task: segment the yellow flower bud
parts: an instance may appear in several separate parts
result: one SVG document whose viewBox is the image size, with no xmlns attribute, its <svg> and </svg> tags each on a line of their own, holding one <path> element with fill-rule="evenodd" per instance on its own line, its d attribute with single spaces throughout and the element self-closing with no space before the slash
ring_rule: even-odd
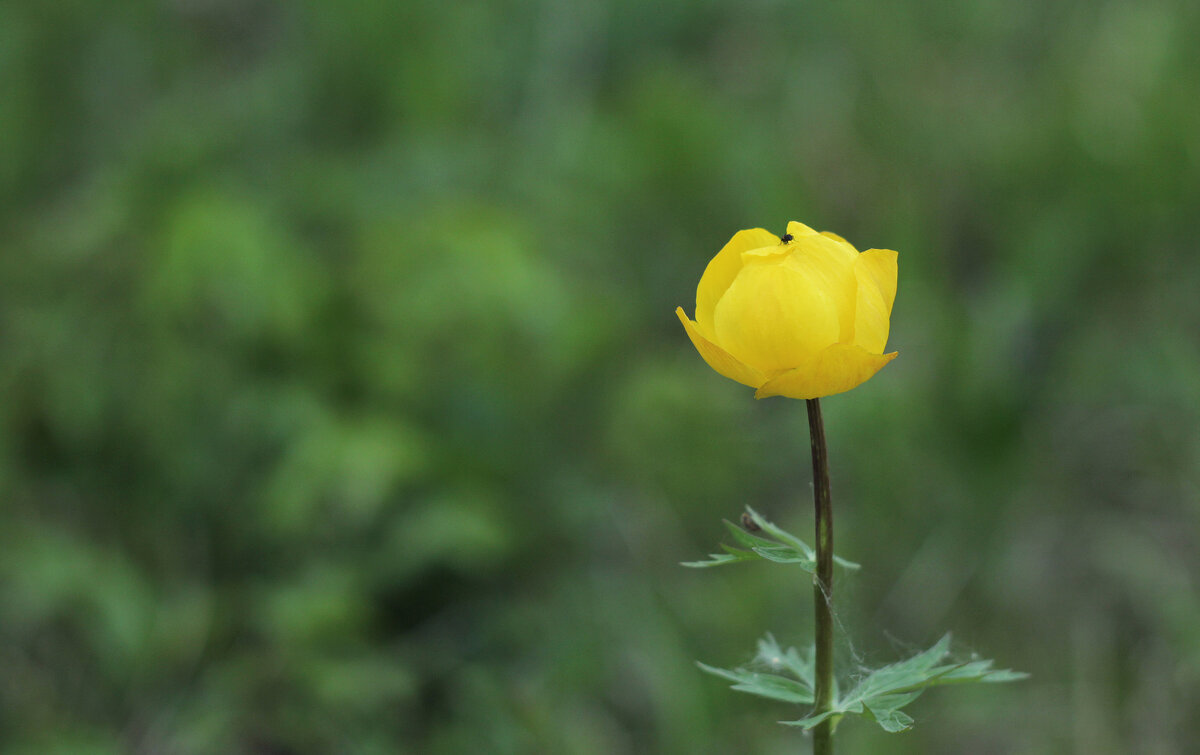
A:
<svg viewBox="0 0 1200 755">
<path fill-rule="evenodd" d="M 721 375 L 757 389 L 755 398 L 778 395 L 800 399 L 816 398 L 850 390 L 870 378 L 898 353 L 884 354 L 897 282 L 897 252 L 873 248 L 861 253 L 842 238 L 829 232 L 819 233 L 798 222 L 790 222 L 782 239 L 761 228 L 738 232 L 708 265 L 698 285 L 695 321 L 689 320 L 681 307 L 675 310 L 693 344 L 707 363 Z"/>
</svg>

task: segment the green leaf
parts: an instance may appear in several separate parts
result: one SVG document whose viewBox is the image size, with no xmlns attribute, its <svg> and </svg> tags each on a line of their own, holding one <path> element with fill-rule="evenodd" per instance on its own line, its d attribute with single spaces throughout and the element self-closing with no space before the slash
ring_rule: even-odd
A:
<svg viewBox="0 0 1200 755">
<path fill-rule="evenodd" d="M 931 678 L 929 671 L 949 652 L 950 635 L 946 634 L 933 647 L 906 660 L 875 670 L 862 680 L 850 695 L 851 698 L 865 699 L 877 695 L 900 691 L 925 683 Z M 953 667 L 945 667 L 945 674 Z"/>
<path fill-rule="evenodd" d="M 808 573 L 816 573 L 815 551 L 805 542 L 768 521 L 748 506 L 746 515 L 762 535 L 751 532 L 735 523 L 725 520 L 723 525 L 737 543 L 749 551 L 722 544 L 725 554 L 710 554 L 709 560 L 682 562 L 682 565 L 693 568 L 704 568 L 759 559 L 775 563 L 795 564 Z M 834 562 L 848 569 L 859 569 L 859 565 L 834 555 Z"/>
<path fill-rule="evenodd" d="M 1006 669 L 991 671 L 977 680 L 984 683 L 996 683 L 1016 681 L 1020 681 L 1029 678 L 1030 674 L 1026 672 L 1019 672 Z"/>
<path fill-rule="evenodd" d="M 943 684 L 994 681 L 1013 681 L 1026 678 L 1026 674 L 992 668 L 992 661 L 979 659 L 961 663 L 940 663 L 949 652 L 950 636 L 946 635 L 930 648 L 902 661 L 868 672 L 849 693 L 843 696 L 838 693 L 835 679 L 833 703 L 830 710 L 795 720 L 779 723 L 809 729 L 829 718 L 835 725 L 846 716 L 861 715 L 875 721 L 887 732 L 899 732 L 911 728 L 914 719 L 901 709 L 919 698 L 927 688 Z M 794 648 L 783 649 L 769 633 L 758 642 L 755 662 L 769 668 L 791 673 L 799 682 L 772 674 L 758 674 L 741 669 L 732 672 L 700 666 L 737 683 L 732 688 L 784 701 L 790 691 L 795 702 L 815 699 L 814 660 L 815 652 L 811 647 L 803 655 Z M 772 685 L 779 679 L 786 681 L 777 691 Z"/>
<path fill-rule="evenodd" d="M 815 552 L 807 543 L 784 530 L 763 517 L 752 508 L 747 506 L 746 510 L 754 523 L 764 531 L 781 542 L 788 544 L 802 553 L 810 559 L 815 559 Z"/>
<path fill-rule="evenodd" d="M 930 648 L 908 659 L 870 672 L 850 693 L 835 704 L 835 710 L 848 713 L 853 705 L 865 706 L 867 712 L 881 727 L 890 732 L 901 731 L 911 727 L 912 718 L 898 710 L 919 697 L 926 688 L 942 684 L 985 681 L 993 677 L 995 681 L 1013 681 L 1026 676 L 1015 672 L 991 670 L 992 661 L 982 659 L 962 663 L 938 664 L 949 653 L 950 637 L 948 633 Z"/>
<path fill-rule="evenodd" d="M 682 566 L 693 568 L 704 568 L 732 563 L 757 560 L 754 554 L 750 552 L 737 549 L 722 544 L 722 548 L 727 553 L 719 554 L 709 554 L 710 561 L 697 561 L 681 562 Z"/>
<path fill-rule="evenodd" d="M 898 710 L 893 709 L 877 708 L 871 705 L 867 705 L 867 709 L 874 720 L 886 731 L 893 733 L 909 729 L 914 721 L 912 717 Z"/>
<path fill-rule="evenodd" d="M 835 711 L 831 710 L 793 721 L 780 721 L 781 725 L 796 726 L 806 729 L 811 729 L 826 719 L 835 714 Z"/>
<path fill-rule="evenodd" d="M 814 561 L 798 554 L 795 550 L 784 546 L 776 546 L 767 548 L 754 548 L 752 551 L 764 559 L 776 563 L 793 563 L 800 564 L 802 569 L 811 573 L 815 571 L 816 565 Z"/>
<path fill-rule="evenodd" d="M 680 562 L 681 566 L 692 568 L 705 568 L 722 565 L 729 563 L 733 563 L 744 560 L 728 554 L 710 554 L 710 560 L 706 561 L 694 561 Z"/>
<path fill-rule="evenodd" d="M 861 565 L 859 564 L 840 557 L 835 554 L 833 558 L 834 563 L 848 570 L 855 571 L 861 569 Z"/>
<path fill-rule="evenodd" d="M 879 695 L 871 698 L 868 707 L 878 710 L 893 710 L 898 709 L 910 703 L 916 699 L 924 692 L 924 688 L 909 692 L 886 695 Z"/>
<path fill-rule="evenodd" d="M 802 658 L 796 648 L 790 647 L 785 650 L 781 649 L 772 635 L 768 634 L 759 641 L 755 658 L 756 662 L 772 668 L 785 668 L 811 688 L 815 685 L 814 669 L 815 663 L 813 648 L 811 648 L 807 658 Z"/>
<path fill-rule="evenodd" d="M 1017 681 L 1030 677 L 1028 673 L 1011 671 L 1007 669 L 992 669 L 993 660 L 978 660 L 971 662 L 949 666 L 945 673 L 941 673 L 930 683 L 941 685 L 968 682 L 978 682 L 991 683 Z M 941 672 L 943 668 L 939 668 L 934 671 Z"/>
<path fill-rule="evenodd" d="M 731 689 L 781 701 L 802 704 L 811 704 L 814 700 L 812 689 L 801 682 L 777 675 L 750 671 L 745 669 L 728 670 L 710 666 L 697 661 L 698 667 L 707 672 L 735 682 Z"/>
<path fill-rule="evenodd" d="M 739 525 L 727 520 L 722 520 L 723 524 L 729 533 L 741 544 L 749 548 L 762 547 L 777 547 L 779 543 L 753 534 L 745 530 Z"/>
<path fill-rule="evenodd" d="M 991 668 L 993 661 L 984 659 L 960 664 L 952 664 L 945 668 L 939 667 L 938 670 L 943 672 L 939 677 L 939 683 L 948 683 L 958 680 L 970 680 L 982 674 L 992 673 Z"/>
</svg>

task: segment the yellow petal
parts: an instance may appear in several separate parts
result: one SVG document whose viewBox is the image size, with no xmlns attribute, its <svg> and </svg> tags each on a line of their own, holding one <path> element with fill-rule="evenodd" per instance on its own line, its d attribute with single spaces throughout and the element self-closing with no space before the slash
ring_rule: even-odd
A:
<svg viewBox="0 0 1200 755">
<path fill-rule="evenodd" d="M 861 254 L 859 265 L 876 281 L 887 310 L 890 316 L 896 293 L 898 269 L 897 261 L 898 253 L 892 250 L 882 249 L 869 249 Z"/>
<path fill-rule="evenodd" d="M 820 235 L 833 241 L 839 245 L 843 250 L 857 258 L 858 254 L 858 250 L 849 242 L 837 234 L 827 231 L 822 231 Z"/>
<path fill-rule="evenodd" d="M 853 270 L 859 256 L 849 244 L 837 242 L 823 234 L 801 238 L 792 244 L 793 253 L 786 263 L 800 270 L 812 280 L 816 286 L 825 292 L 837 310 L 839 329 L 837 342 L 848 343 L 853 341 L 854 334 L 857 281 Z"/>
<path fill-rule="evenodd" d="M 816 235 L 817 231 L 802 223 L 795 221 L 790 221 L 787 226 L 786 233 L 798 238 L 805 236 Z"/>
<path fill-rule="evenodd" d="M 897 271 L 897 253 L 891 250 L 871 249 L 859 255 L 854 270 L 858 285 L 856 303 L 854 343 L 872 354 L 882 354 L 887 342 L 890 326 L 890 315 L 896 291 Z"/>
<path fill-rule="evenodd" d="M 805 267 L 791 263 L 792 256 L 759 257 L 744 253 L 746 264 L 717 304 L 714 314 L 713 341 L 741 362 L 764 372 L 791 369 L 839 339 L 838 307 L 830 291 L 823 287 L 818 263 Z"/>
<path fill-rule="evenodd" d="M 824 350 L 807 363 L 773 378 L 761 386 L 754 396 L 759 399 L 777 395 L 799 399 L 817 398 L 847 391 L 863 383 L 889 362 L 897 356 L 897 352 L 884 355 L 871 354 L 858 346 L 843 344 L 836 344 Z"/>
<path fill-rule="evenodd" d="M 834 342 L 852 343 L 854 332 L 857 282 L 853 271 L 858 254 L 848 245 L 794 222 L 788 229 L 801 234 L 787 244 L 750 250 L 742 253 L 744 267 L 719 304 L 714 315 L 713 340 L 743 362 L 766 372 L 789 370 Z"/>
<path fill-rule="evenodd" d="M 694 346 L 707 364 L 720 374 L 745 385 L 756 388 L 764 383 L 766 379 L 761 372 L 740 362 L 725 351 L 700 334 L 695 323 L 688 319 L 682 307 L 678 307 L 676 313 Z"/>
<path fill-rule="evenodd" d="M 871 353 L 881 354 L 886 346 L 889 330 L 889 319 L 881 296 L 876 285 L 871 281 L 860 282 L 856 297 L 855 330 L 853 343 Z"/>
<path fill-rule="evenodd" d="M 696 323 L 705 337 L 711 339 L 713 334 L 713 314 L 716 304 L 728 288 L 741 269 L 743 264 L 741 256 L 743 252 L 754 249 L 779 245 L 780 238 L 762 228 L 738 231 L 732 238 L 709 263 L 702 276 L 697 290 L 696 311 Z"/>
<path fill-rule="evenodd" d="M 846 245 L 850 246 L 857 254 L 857 250 L 845 239 L 839 235 L 835 233 L 828 231 L 822 231 L 821 235 L 825 236 Z"/>
</svg>

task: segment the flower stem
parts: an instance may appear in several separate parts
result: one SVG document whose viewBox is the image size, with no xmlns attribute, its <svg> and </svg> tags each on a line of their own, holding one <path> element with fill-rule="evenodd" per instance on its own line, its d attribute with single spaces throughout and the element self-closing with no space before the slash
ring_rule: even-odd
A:
<svg viewBox="0 0 1200 755">
<path fill-rule="evenodd" d="M 833 520 L 826 443 L 822 417 L 818 399 L 807 399 L 807 406 L 812 454 L 815 514 L 816 570 L 814 577 L 815 629 L 815 714 L 831 710 L 833 700 L 833 624 L 831 607 L 833 582 Z M 827 719 L 813 729 L 813 755 L 833 755 L 831 720 Z"/>
</svg>

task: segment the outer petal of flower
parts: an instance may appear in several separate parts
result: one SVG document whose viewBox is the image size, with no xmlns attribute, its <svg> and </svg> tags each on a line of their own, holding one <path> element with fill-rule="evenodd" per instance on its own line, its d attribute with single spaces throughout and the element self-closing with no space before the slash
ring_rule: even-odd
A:
<svg viewBox="0 0 1200 755">
<path fill-rule="evenodd" d="M 857 253 L 858 250 L 849 242 L 838 234 L 828 231 L 821 231 L 821 235 L 825 236 L 848 246 Z"/>
<path fill-rule="evenodd" d="M 705 337 L 711 339 L 713 335 L 713 314 L 716 304 L 742 268 L 741 253 L 754 249 L 779 245 L 780 241 L 779 237 L 761 228 L 739 231 L 732 238 L 709 263 L 702 276 L 697 289 L 696 311 L 696 323 Z"/>
<path fill-rule="evenodd" d="M 898 270 L 897 263 L 898 253 L 892 250 L 882 249 L 869 249 L 861 254 L 859 264 L 877 283 L 888 313 L 890 315 L 896 294 Z"/>
<path fill-rule="evenodd" d="M 871 354 L 856 345 L 836 344 L 821 352 L 811 361 L 773 378 L 757 389 L 755 399 L 778 395 L 799 399 L 817 398 L 847 391 L 863 383 L 899 354 L 895 352 L 883 355 Z"/>
<path fill-rule="evenodd" d="M 859 256 L 858 250 L 849 242 L 840 236 L 832 232 L 826 231 L 821 231 L 820 235 L 834 242 L 851 257 L 855 259 Z"/>
<path fill-rule="evenodd" d="M 814 286 L 825 293 L 837 310 L 839 330 L 836 342 L 843 343 L 852 342 L 854 336 L 857 282 L 854 270 L 859 254 L 848 244 L 839 242 L 823 233 L 800 238 L 791 244 L 795 251 L 787 260 L 788 265 L 800 271 L 813 281 Z"/>
<path fill-rule="evenodd" d="M 818 231 L 804 224 L 797 221 L 790 221 L 787 226 L 786 232 L 796 238 L 813 235 L 817 235 Z"/>
<path fill-rule="evenodd" d="M 746 268 L 758 263 L 772 263 L 800 274 L 823 300 L 835 309 L 838 330 L 835 342 L 846 343 L 853 342 L 857 284 L 853 269 L 859 255 L 847 244 L 841 244 L 823 234 L 812 232 L 805 235 L 798 235 L 791 243 L 747 251 L 741 255 Z M 796 354 L 784 361 L 786 365 L 794 364 L 805 355 Z M 831 342 L 809 345 L 816 349 L 822 348 Z M 798 321 L 795 326 L 802 327 Z"/>
<path fill-rule="evenodd" d="M 677 307 L 676 313 L 694 346 L 708 365 L 723 376 L 756 389 L 766 381 L 766 377 L 758 370 L 742 363 L 698 332 L 697 325 L 688 319 L 682 307 Z"/>
<path fill-rule="evenodd" d="M 897 253 L 891 250 L 871 249 L 859 255 L 854 270 L 858 285 L 855 318 L 854 343 L 872 354 L 881 354 L 886 346 L 890 325 L 890 315 L 896 291 L 897 269 Z"/>
<path fill-rule="evenodd" d="M 788 370 L 805 361 L 829 345 L 839 342 L 839 322 L 837 305 L 830 291 L 822 287 L 820 279 L 789 264 L 787 258 L 767 257 L 745 254 L 747 263 L 718 303 L 714 315 L 713 341 L 741 362 L 764 372 Z"/>
</svg>

